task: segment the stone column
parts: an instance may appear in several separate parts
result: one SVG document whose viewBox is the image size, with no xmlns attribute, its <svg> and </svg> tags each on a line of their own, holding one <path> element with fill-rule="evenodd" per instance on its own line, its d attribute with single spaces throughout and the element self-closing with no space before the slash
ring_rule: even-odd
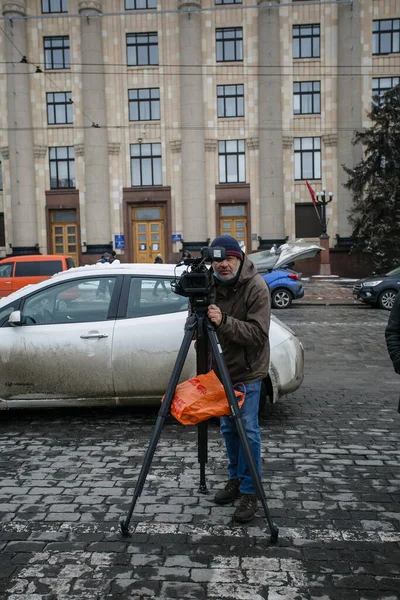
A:
<svg viewBox="0 0 400 600">
<path fill-rule="evenodd" d="M 87 254 L 100 254 L 110 249 L 111 232 L 110 223 L 110 198 L 107 125 L 105 90 L 105 85 L 102 38 L 101 2 L 94 0 L 79 0 L 78 5 L 79 14 L 86 17 L 80 19 L 81 35 L 81 61 L 84 66 L 82 76 L 82 88 L 84 136 L 85 186 L 86 226 Z"/>
<path fill-rule="evenodd" d="M 218 235 L 219 227 L 218 218 L 216 218 L 216 192 L 215 183 L 218 179 L 218 159 L 217 155 L 218 149 L 218 143 L 216 139 L 212 138 L 205 139 L 206 166 L 207 176 L 206 186 L 207 210 L 208 215 L 207 220 L 207 227 L 208 237 L 212 239 Z"/>
<path fill-rule="evenodd" d="M 248 162 L 249 181 L 252 182 L 251 193 L 250 214 L 248 218 L 250 217 L 251 230 L 246 249 L 246 253 L 249 253 L 258 249 L 258 236 L 259 232 L 258 225 L 260 222 L 260 203 L 259 192 L 260 188 L 259 181 L 259 139 L 255 137 L 247 139 L 247 150 L 248 154 L 246 158 Z M 255 239 L 253 239 L 253 232 L 256 234 Z"/>
<path fill-rule="evenodd" d="M 201 0 L 183 0 L 178 4 L 178 8 L 181 12 L 179 16 L 180 58 L 180 92 L 182 139 L 182 187 L 183 209 L 183 230 L 184 248 L 196 250 L 207 243 L 207 218 L 205 164 L 205 150 L 203 106 L 201 35 L 201 14 L 195 11 L 201 7 Z M 192 12 L 188 13 L 189 8 Z"/>
<path fill-rule="evenodd" d="M 337 120 L 339 125 L 338 129 L 337 154 L 339 161 L 337 190 L 336 194 L 338 206 L 338 233 L 340 237 L 350 237 L 352 230 L 348 217 L 352 202 L 351 192 L 342 186 L 347 182 L 348 176 L 340 165 L 344 164 L 351 169 L 362 160 L 362 145 L 352 146 L 353 131 L 362 129 L 362 88 L 361 65 L 361 21 L 360 17 L 361 1 L 355 0 L 351 3 L 338 3 L 338 82 L 337 86 L 338 94 L 337 102 L 338 110 Z"/>
<path fill-rule="evenodd" d="M 260 231 L 261 237 L 260 246 L 266 248 L 275 243 L 279 244 L 285 241 L 283 175 L 282 118 L 280 47 L 280 31 L 279 8 L 275 6 L 269 9 L 267 0 L 259 0 L 258 37 L 259 49 L 258 53 L 259 69 L 258 87 L 259 91 L 259 140 L 260 182 Z"/>
<path fill-rule="evenodd" d="M 7 111 L 9 132 L 8 136 L 11 204 L 12 222 L 12 239 L 7 241 L 12 244 L 13 254 L 30 254 L 38 252 L 38 242 L 35 191 L 35 180 L 33 150 L 32 116 L 31 111 L 29 70 L 33 69 L 27 62 L 27 45 L 26 20 L 19 18 L 26 15 L 25 0 L 16 0 L 3 3 L 4 26 L 6 34 L 4 41 L 6 47 L 7 73 Z"/>
</svg>

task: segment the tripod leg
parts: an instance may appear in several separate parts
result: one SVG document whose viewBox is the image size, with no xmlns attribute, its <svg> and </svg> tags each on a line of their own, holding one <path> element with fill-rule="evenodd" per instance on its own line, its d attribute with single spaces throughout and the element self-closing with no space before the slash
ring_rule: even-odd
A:
<svg viewBox="0 0 400 600">
<path fill-rule="evenodd" d="M 189 350 L 197 320 L 195 315 L 188 320 L 185 333 L 167 388 L 164 399 L 159 411 L 154 429 L 144 459 L 134 492 L 132 501 L 126 519 L 120 523 L 121 531 L 124 536 L 129 536 L 129 525 L 136 503 L 142 492 L 161 433 L 165 420 L 169 413 L 170 408 L 184 363 Z"/>
<path fill-rule="evenodd" d="M 200 480 L 198 492 L 204 494 L 208 494 L 208 490 L 206 482 L 206 477 L 205 468 L 208 458 L 208 452 L 207 448 L 208 442 L 208 425 L 207 420 L 198 424 L 198 461 L 200 465 Z"/>
<path fill-rule="evenodd" d="M 209 350 L 208 337 L 205 328 L 205 314 L 198 314 L 198 323 L 196 347 L 196 352 L 197 374 L 205 374 L 209 369 Z M 197 425 L 198 433 L 198 460 L 200 467 L 200 472 L 199 493 L 208 494 L 208 490 L 206 482 L 206 464 L 208 460 L 208 421 L 203 421 Z"/>
<path fill-rule="evenodd" d="M 216 333 L 212 324 L 207 322 L 207 329 L 208 335 L 226 394 L 230 408 L 232 417 L 236 420 L 236 424 L 239 436 L 253 483 L 254 487 L 263 507 L 265 515 L 271 534 L 270 541 L 275 544 L 278 539 L 279 529 L 272 521 L 265 494 L 257 468 L 255 460 L 251 450 L 234 390 L 231 381 L 230 376 L 223 358 L 221 347 Z"/>
</svg>

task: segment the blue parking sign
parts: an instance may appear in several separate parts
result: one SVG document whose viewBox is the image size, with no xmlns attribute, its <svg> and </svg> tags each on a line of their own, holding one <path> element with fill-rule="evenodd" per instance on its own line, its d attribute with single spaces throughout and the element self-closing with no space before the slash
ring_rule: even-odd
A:
<svg viewBox="0 0 400 600">
<path fill-rule="evenodd" d="M 120 250 L 124 249 L 125 246 L 124 241 L 124 235 L 122 234 L 116 234 L 118 235 L 114 235 L 114 245 L 115 249 L 120 249 Z"/>
</svg>

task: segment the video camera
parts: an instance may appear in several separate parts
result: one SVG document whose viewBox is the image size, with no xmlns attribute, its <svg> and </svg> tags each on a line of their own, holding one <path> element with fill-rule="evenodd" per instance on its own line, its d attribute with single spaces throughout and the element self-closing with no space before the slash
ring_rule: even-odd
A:
<svg viewBox="0 0 400 600">
<path fill-rule="evenodd" d="M 226 249 L 222 247 L 214 247 L 206 246 L 201 248 L 201 257 L 197 258 L 186 258 L 179 262 L 177 266 L 185 265 L 189 268 L 181 274 L 180 279 L 176 279 L 170 284 L 175 294 L 187 297 L 191 297 L 192 304 L 194 299 L 196 304 L 208 304 L 209 296 L 211 288 L 211 280 L 206 263 L 210 263 L 215 261 L 222 262 L 226 257 Z"/>
</svg>

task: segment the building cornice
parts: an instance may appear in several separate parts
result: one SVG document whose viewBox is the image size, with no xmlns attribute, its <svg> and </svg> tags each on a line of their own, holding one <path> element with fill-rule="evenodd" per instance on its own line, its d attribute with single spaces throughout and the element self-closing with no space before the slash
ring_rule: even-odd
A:
<svg viewBox="0 0 400 600">
<path fill-rule="evenodd" d="M 181 0 L 179 1 L 178 2 L 178 10 L 184 10 L 188 11 L 192 9 L 197 10 L 201 10 L 201 0 Z"/>
<path fill-rule="evenodd" d="M 121 146 L 122 145 L 118 142 L 109 142 L 108 145 L 108 153 L 111 155 L 119 155 Z"/>
<path fill-rule="evenodd" d="M 15 0 L 11 2 L 4 1 L 6 2 L 3 2 L 3 15 L 6 16 L 9 14 L 16 14 L 22 16 L 26 16 L 26 13 L 25 0 Z"/>
<path fill-rule="evenodd" d="M 322 136 L 322 139 L 326 147 L 334 146 L 337 146 L 337 143 L 338 139 L 337 134 L 327 134 Z"/>
<path fill-rule="evenodd" d="M 174 141 L 170 141 L 170 146 L 171 150 L 173 153 L 177 153 L 181 152 L 181 140 L 172 140 Z"/>
<path fill-rule="evenodd" d="M 47 147 L 45 146 L 35 145 L 33 149 L 34 157 L 37 158 L 42 158 L 46 156 L 47 151 Z"/>
<path fill-rule="evenodd" d="M 247 141 L 247 146 L 249 150 L 255 150 L 259 149 L 259 138 L 249 138 Z"/>
<path fill-rule="evenodd" d="M 217 140 L 213 139 L 206 139 L 205 142 L 205 151 L 208 152 L 213 152 L 216 150 L 217 146 Z"/>
<path fill-rule="evenodd" d="M 293 144 L 293 137 L 289 136 L 283 136 L 282 138 L 283 148 L 288 148 L 288 149 L 292 148 Z"/>
<path fill-rule="evenodd" d="M 96 0 L 82 0 L 78 1 L 78 12 L 80 13 L 87 10 L 94 11 L 98 12 L 100 14 L 102 13 L 101 6 L 101 2 Z"/>
</svg>

